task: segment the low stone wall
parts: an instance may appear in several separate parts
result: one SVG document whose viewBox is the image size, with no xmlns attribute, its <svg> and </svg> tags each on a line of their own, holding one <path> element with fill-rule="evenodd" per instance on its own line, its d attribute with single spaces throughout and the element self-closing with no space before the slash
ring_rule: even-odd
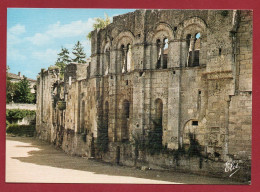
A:
<svg viewBox="0 0 260 192">
<path fill-rule="evenodd" d="M 18 109 L 31 110 L 35 110 L 36 112 L 36 104 L 32 104 L 18 103 L 8 103 L 10 104 L 6 104 L 6 109 Z"/>
</svg>

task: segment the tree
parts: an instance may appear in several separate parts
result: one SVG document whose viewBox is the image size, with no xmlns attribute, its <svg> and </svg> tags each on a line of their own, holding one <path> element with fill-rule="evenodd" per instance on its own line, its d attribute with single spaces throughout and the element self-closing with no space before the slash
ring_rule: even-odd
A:
<svg viewBox="0 0 260 192">
<path fill-rule="evenodd" d="M 57 66 L 60 68 L 60 75 L 63 80 L 66 65 L 70 63 L 71 62 L 71 58 L 70 58 L 68 49 L 62 47 L 61 50 L 62 51 L 58 54 L 58 58 L 55 64 Z"/>
<path fill-rule="evenodd" d="M 31 83 L 27 80 L 26 76 L 25 78 L 21 80 L 21 81 L 17 83 L 17 86 L 15 90 L 14 98 L 14 102 L 19 103 L 34 103 L 35 101 L 35 95 L 31 93 L 30 84 Z"/>
<path fill-rule="evenodd" d="M 11 82 L 8 76 L 8 71 L 9 73 L 10 68 L 11 67 L 7 66 L 6 71 L 6 103 L 8 103 L 12 102 L 13 98 L 17 85 L 17 83 L 15 83 Z"/>
<path fill-rule="evenodd" d="M 85 55 L 83 47 L 79 41 L 75 44 L 75 45 L 72 52 L 75 57 L 76 58 L 72 59 L 73 62 L 80 63 L 86 63 L 85 59 L 86 57 L 86 53 Z"/>
<path fill-rule="evenodd" d="M 15 95 L 15 91 L 17 88 L 17 83 L 15 83 L 11 82 L 7 77 L 6 88 L 6 103 L 9 103 L 13 101 L 13 96 Z"/>
<path fill-rule="evenodd" d="M 95 18 L 95 23 L 93 24 L 93 28 L 94 30 L 99 29 L 103 29 L 108 25 L 112 22 L 111 21 L 108 15 L 105 13 L 105 17 L 104 19 L 102 18 Z M 87 40 L 88 38 L 90 41 L 91 37 L 91 32 L 89 32 L 87 36 Z"/>
</svg>

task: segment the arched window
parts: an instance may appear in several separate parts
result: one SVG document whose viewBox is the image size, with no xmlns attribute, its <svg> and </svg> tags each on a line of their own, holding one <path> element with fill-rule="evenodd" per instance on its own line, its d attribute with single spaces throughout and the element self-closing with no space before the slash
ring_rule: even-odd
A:
<svg viewBox="0 0 260 192">
<path fill-rule="evenodd" d="M 163 69 L 167 68 L 168 54 L 168 39 L 166 38 L 164 38 L 162 42 L 160 39 L 157 39 L 156 43 L 157 51 L 157 59 L 156 68 L 159 69 L 163 68 Z"/>
<path fill-rule="evenodd" d="M 124 100 L 122 108 L 122 128 L 121 126 L 122 134 L 122 141 L 126 141 L 129 140 L 129 125 L 130 109 L 130 102 L 128 100 Z"/>
<path fill-rule="evenodd" d="M 163 64 L 162 68 L 165 69 L 167 68 L 168 54 L 169 49 L 168 48 L 168 40 L 169 39 L 165 38 L 163 44 Z"/>
<path fill-rule="evenodd" d="M 193 62 L 193 66 L 199 66 L 199 61 L 200 47 L 200 39 L 201 41 L 200 37 L 200 33 L 198 33 L 195 35 L 194 50 L 194 55 Z"/>
<path fill-rule="evenodd" d="M 186 39 L 188 50 L 188 52 L 187 63 L 189 67 L 199 66 L 199 60 L 200 44 L 200 33 L 197 33 L 193 36 L 192 37 L 189 33 L 186 38 Z"/>
<path fill-rule="evenodd" d="M 127 46 L 127 51 L 126 58 L 127 66 L 126 71 L 129 72 L 131 67 L 131 63 L 132 55 L 131 46 L 129 43 Z"/>
</svg>

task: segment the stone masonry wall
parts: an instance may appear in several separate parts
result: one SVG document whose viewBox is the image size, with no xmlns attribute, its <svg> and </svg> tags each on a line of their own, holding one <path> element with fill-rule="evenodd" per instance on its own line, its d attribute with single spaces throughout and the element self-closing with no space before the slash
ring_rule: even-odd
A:
<svg viewBox="0 0 260 192">
<path fill-rule="evenodd" d="M 240 10 L 139 10 L 114 17 L 113 22 L 103 29 L 92 31 L 91 48 L 91 61 L 89 65 L 71 63 L 66 68 L 64 82 L 59 81 L 53 70 L 42 71 L 37 83 L 37 132 L 40 138 L 51 141 L 68 153 L 83 156 L 101 158 L 105 161 L 132 166 L 148 166 L 194 172 L 204 174 L 223 174 L 223 166 L 226 160 L 238 160 L 243 168 L 237 173 L 240 179 L 248 179 L 250 174 L 250 163 L 244 163 L 251 160 L 252 106 L 252 11 Z M 200 157 L 189 158 L 187 154 L 176 157 L 165 155 L 162 150 L 176 153 L 180 150 L 190 151 L 192 147 L 191 141 L 192 137 L 196 142 L 199 148 Z M 160 134 L 156 137 L 160 155 L 151 155 L 145 147 L 151 141 L 151 137 Z M 58 101 L 66 103 L 65 109 L 58 109 Z M 53 113 L 54 117 L 50 118 Z"/>
</svg>

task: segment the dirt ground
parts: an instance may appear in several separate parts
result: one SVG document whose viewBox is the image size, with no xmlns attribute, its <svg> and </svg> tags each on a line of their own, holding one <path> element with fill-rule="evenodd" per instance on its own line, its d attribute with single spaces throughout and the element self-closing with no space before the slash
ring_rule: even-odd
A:
<svg viewBox="0 0 260 192">
<path fill-rule="evenodd" d="M 122 166 L 118 166 L 74 156 L 70 156 L 66 154 L 60 149 L 58 149 L 48 143 L 33 138 L 19 137 L 14 137 L 6 136 L 6 182 L 52 183 L 127 183 L 160 184 L 242 184 L 240 183 L 219 178 L 214 178 L 184 173 L 150 170 L 142 171 L 138 169 Z"/>
</svg>

